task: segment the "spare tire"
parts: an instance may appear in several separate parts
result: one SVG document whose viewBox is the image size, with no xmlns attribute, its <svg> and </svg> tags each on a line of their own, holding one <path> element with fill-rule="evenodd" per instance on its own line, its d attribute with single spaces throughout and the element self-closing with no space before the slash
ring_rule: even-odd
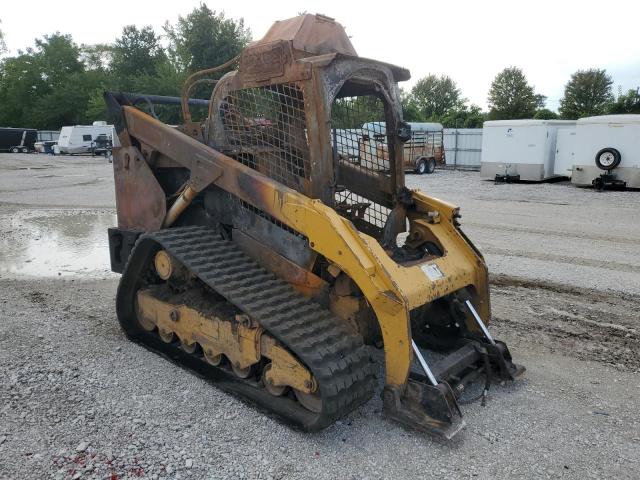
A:
<svg viewBox="0 0 640 480">
<path fill-rule="evenodd" d="M 616 149 L 611 147 L 601 149 L 596 155 L 595 158 L 595 162 L 598 168 L 607 171 L 611 170 L 615 168 L 620 164 L 621 160 L 621 156 L 620 152 Z"/>
</svg>

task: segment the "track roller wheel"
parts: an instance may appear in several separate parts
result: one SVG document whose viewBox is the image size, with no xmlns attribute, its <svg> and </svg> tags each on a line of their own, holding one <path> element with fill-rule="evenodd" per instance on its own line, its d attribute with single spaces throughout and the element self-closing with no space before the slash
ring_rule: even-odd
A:
<svg viewBox="0 0 640 480">
<path fill-rule="evenodd" d="M 151 321 L 141 316 L 138 317 L 138 322 L 143 329 L 149 332 L 152 332 L 155 328 L 156 325 Z"/>
<path fill-rule="evenodd" d="M 144 317 L 136 299 L 135 306 L 137 314 L 137 319 L 140 326 L 145 330 L 149 332 L 152 332 L 155 328 L 156 327 L 155 323 L 151 321 Z"/>
<path fill-rule="evenodd" d="M 172 332 L 161 329 L 158 330 L 159 335 L 163 342 L 168 343 L 172 343 L 175 339 L 175 334 Z"/>
<path fill-rule="evenodd" d="M 319 393 L 305 393 L 298 390 L 294 389 L 295 396 L 301 405 L 308 410 L 315 413 L 320 413 L 322 410 L 322 400 Z"/>
<path fill-rule="evenodd" d="M 265 388 L 267 392 L 274 396 L 282 396 L 285 392 L 287 390 L 287 386 L 277 386 L 272 383 L 272 381 L 267 378 L 267 374 L 271 367 L 271 362 L 263 368 L 262 379 Z"/>
<path fill-rule="evenodd" d="M 217 366 L 221 365 L 223 359 L 223 355 L 221 354 L 216 354 L 211 350 L 204 350 L 203 352 L 205 360 L 211 365 L 213 366 Z"/>
<path fill-rule="evenodd" d="M 188 343 L 184 340 L 181 339 L 180 342 L 181 348 L 187 353 L 192 354 L 196 352 L 197 347 L 197 343 Z"/>
<path fill-rule="evenodd" d="M 252 367 L 250 366 L 242 368 L 237 365 L 232 363 L 231 368 L 232 366 L 232 370 L 237 377 L 244 379 L 248 378 L 251 375 L 252 371 Z"/>
</svg>

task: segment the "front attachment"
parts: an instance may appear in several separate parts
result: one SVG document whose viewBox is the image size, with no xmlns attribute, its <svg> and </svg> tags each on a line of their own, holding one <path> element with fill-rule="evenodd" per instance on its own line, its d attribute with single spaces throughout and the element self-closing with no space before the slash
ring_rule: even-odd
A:
<svg viewBox="0 0 640 480">
<path fill-rule="evenodd" d="M 383 393 L 383 401 L 385 412 L 390 418 L 409 428 L 418 430 L 437 435 L 446 439 L 450 439 L 464 427 L 465 423 L 453 392 L 447 383 L 440 383 L 434 386 L 410 378 L 403 393 L 397 387 L 386 386 Z"/>
</svg>

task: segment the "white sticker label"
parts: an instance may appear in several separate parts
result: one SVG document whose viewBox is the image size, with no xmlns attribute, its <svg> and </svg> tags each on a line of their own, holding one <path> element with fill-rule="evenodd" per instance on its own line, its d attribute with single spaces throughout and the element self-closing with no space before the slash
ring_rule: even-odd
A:
<svg viewBox="0 0 640 480">
<path fill-rule="evenodd" d="M 435 281 L 446 277 L 436 264 L 428 264 L 422 266 L 421 269 L 425 274 L 431 281 Z"/>
</svg>

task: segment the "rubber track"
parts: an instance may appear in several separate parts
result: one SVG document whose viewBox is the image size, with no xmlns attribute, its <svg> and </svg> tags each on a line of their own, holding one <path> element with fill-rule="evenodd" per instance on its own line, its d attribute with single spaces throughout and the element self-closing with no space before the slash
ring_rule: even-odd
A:
<svg viewBox="0 0 640 480">
<path fill-rule="evenodd" d="M 290 285 L 262 267 L 244 253 L 232 242 L 222 239 L 215 230 L 205 227 L 179 227 L 142 235 L 138 240 L 123 274 L 122 284 L 129 272 L 130 261 L 139 256 L 145 256 L 148 260 L 158 247 L 165 249 L 205 283 L 255 320 L 275 338 L 292 351 L 309 369 L 316 379 L 323 401 L 323 409 L 317 415 L 305 410 L 307 419 L 300 426 L 309 430 L 324 428 L 365 402 L 372 396 L 374 385 L 373 368 L 368 354 L 360 337 L 349 332 L 342 321 L 333 316 L 328 310 L 313 302 L 294 290 Z M 290 421 L 300 424 L 299 415 Z"/>
</svg>

